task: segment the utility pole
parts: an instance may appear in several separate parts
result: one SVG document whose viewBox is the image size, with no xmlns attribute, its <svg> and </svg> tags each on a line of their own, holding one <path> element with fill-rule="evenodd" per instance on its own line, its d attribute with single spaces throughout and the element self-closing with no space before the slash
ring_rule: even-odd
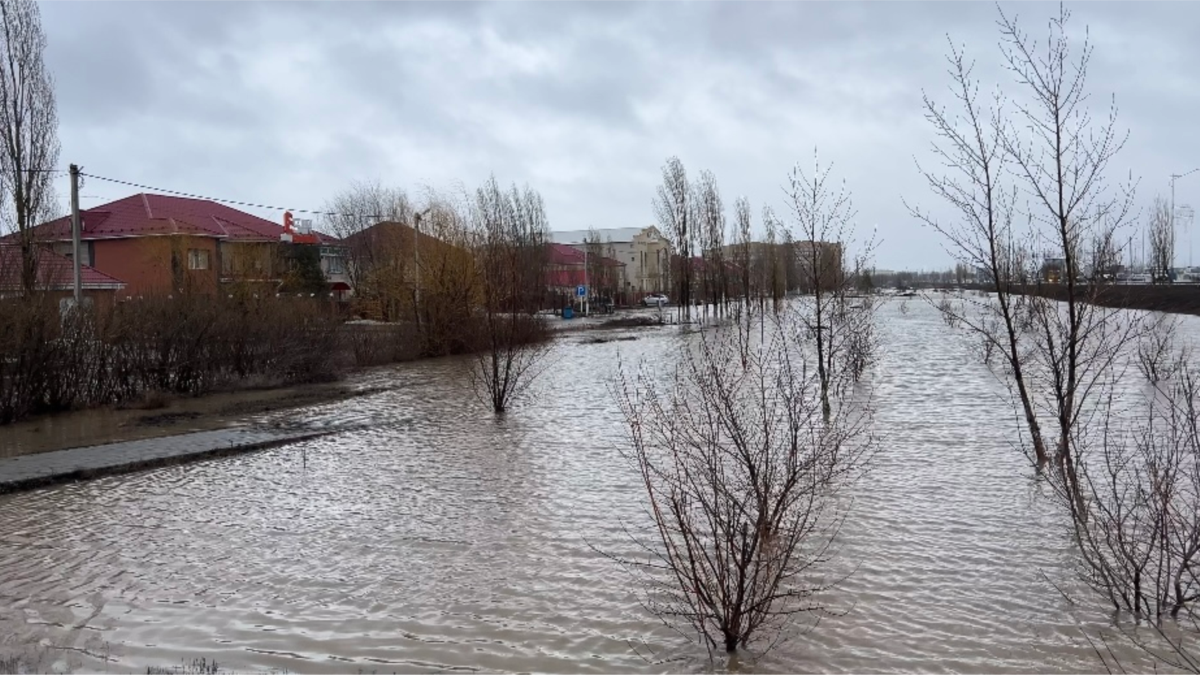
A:
<svg viewBox="0 0 1200 675">
<path fill-rule="evenodd" d="M 80 169 L 76 164 L 69 165 L 72 237 L 73 279 L 73 297 L 76 308 L 80 308 L 82 301 L 81 260 L 81 219 L 79 205 L 79 185 Z"/>
<path fill-rule="evenodd" d="M 1175 201 L 1175 183 L 1177 179 L 1200 171 L 1200 167 L 1181 174 L 1172 174 L 1170 177 L 1171 199 L 1171 209 L 1170 222 L 1172 234 L 1175 232 L 1176 204 Z M 1189 255 L 1188 262 L 1189 268 L 1192 267 L 1192 237 L 1191 228 L 1189 227 L 1188 237 L 1189 249 Z"/>
<path fill-rule="evenodd" d="M 432 206 L 414 215 L 414 288 L 414 310 L 419 330 L 421 322 L 419 310 L 420 296 L 420 268 L 419 245 L 419 234 L 422 217 L 430 211 Z"/>
</svg>

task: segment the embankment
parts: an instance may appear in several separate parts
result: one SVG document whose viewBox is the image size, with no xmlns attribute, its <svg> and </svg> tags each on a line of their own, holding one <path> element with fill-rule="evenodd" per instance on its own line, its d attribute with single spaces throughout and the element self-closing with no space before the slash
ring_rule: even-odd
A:
<svg viewBox="0 0 1200 675">
<path fill-rule="evenodd" d="M 1112 285 L 1104 287 L 1094 300 L 1095 304 L 1108 307 L 1194 315 L 1200 316 L 1200 285 Z M 1066 300 L 1066 285 L 1046 284 L 1026 287 L 1021 292 L 1059 300 Z"/>
</svg>

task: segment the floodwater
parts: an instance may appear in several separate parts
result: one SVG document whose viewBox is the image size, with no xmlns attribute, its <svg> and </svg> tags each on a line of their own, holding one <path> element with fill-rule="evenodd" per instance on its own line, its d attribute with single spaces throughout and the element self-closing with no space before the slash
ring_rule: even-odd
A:
<svg viewBox="0 0 1200 675">
<path fill-rule="evenodd" d="M 616 449 L 625 441 L 623 420 L 609 386 L 618 360 L 668 369 L 683 337 L 675 326 L 629 332 L 638 338 L 592 345 L 585 335 L 563 335 L 531 399 L 496 420 L 468 392 L 462 360 L 424 362 L 371 372 L 361 384 L 401 385 L 376 394 L 287 413 L 309 424 L 347 429 L 317 440 L 262 452 L 0 497 L 0 636 L 0 656 L 28 645 L 52 646 L 44 666 L 135 671 L 204 656 L 226 668 L 312 672 L 398 671 L 696 672 L 730 667 L 646 613 L 627 574 L 597 550 L 620 556 L 634 553 L 621 524 L 641 522 L 642 487 Z M 1104 669 L 1082 632 L 1109 626 L 1110 616 L 1071 581 L 1072 546 L 1012 440 L 1015 422 L 998 383 L 931 307 L 915 299 L 902 312 L 897 299 L 879 309 L 885 350 L 871 377 L 881 446 L 872 470 L 849 494 L 854 498 L 828 577 L 849 576 L 823 598 L 830 610 L 793 630 L 790 638 L 749 667 L 756 671 L 1096 672 Z M 1112 630 L 1113 647 L 1134 669 L 1146 663 Z M 1078 596 L 1070 605 L 1051 582 Z"/>
</svg>

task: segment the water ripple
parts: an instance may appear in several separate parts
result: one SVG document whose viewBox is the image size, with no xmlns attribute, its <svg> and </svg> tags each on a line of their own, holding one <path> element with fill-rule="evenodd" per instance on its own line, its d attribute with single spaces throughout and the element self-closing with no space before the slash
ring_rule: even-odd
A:
<svg viewBox="0 0 1200 675">
<path fill-rule="evenodd" d="M 0 615 L 0 633 L 82 647 L 89 635 L 102 635 L 122 668 L 137 669 L 203 656 L 232 668 L 325 672 L 382 668 L 407 671 L 699 672 L 713 668 L 705 653 L 644 612 L 624 572 L 592 547 L 621 556 L 635 552 L 620 524 L 644 522 L 639 483 L 617 451 L 626 434 L 609 385 L 619 363 L 644 362 L 664 372 L 681 338 L 673 328 L 633 333 L 637 340 L 592 344 L 580 339 L 561 340 L 552 367 L 530 392 L 532 399 L 499 420 L 485 413 L 466 387 L 465 361 L 449 359 L 371 371 L 356 385 L 389 389 L 262 420 L 338 430 L 337 434 L 260 452 L 0 497 L 0 601 L 13 611 Z M 882 453 L 857 489 L 828 577 L 847 579 L 820 599 L 831 612 L 792 628 L 795 636 L 753 667 L 763 671 L 1095 672 L 1099 667 L 1069 611 L 1041 574 L 1063 582 L 1071 551 L 1059 524 L 1040 504 L 1023 459 L 1009 445 L 1014 423 L 998 383 L 928 306 L 914 303 L 906 315 L 884 305 L 886 350 L 872 382 Z M 1093 607 L 1088 619 L 1102 626 L 1104 613 Z"/>
</svg>

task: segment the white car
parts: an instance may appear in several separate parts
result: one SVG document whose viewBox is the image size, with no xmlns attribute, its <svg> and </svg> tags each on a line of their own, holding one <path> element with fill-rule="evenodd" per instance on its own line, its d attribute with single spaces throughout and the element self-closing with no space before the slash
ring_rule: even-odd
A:
<svg viewBox="0 0 1200 675">
<path fill-rule="evenodd" d="M 659 306 L 663 306 L 668 303 L 668 299 L 666 295 L 661 293 L 653 293 L 645 296 L 642 300 L 642 304 L 646 307 Z"/>
</svg>

